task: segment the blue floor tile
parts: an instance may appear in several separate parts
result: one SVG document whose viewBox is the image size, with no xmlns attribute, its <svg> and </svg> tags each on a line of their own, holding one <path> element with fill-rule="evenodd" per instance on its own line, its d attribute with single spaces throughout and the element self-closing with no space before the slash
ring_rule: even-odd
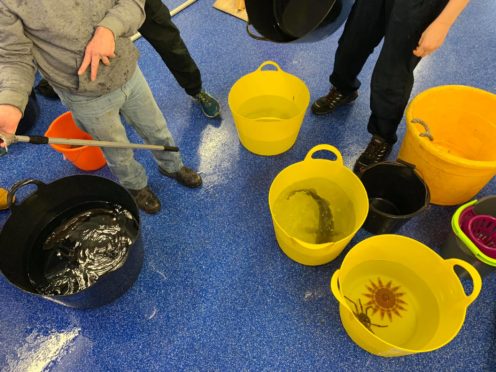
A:
<svg viewBox="0 0 496 372">
<path fill-rule="evenodd" d="M 496 277 L 494 273 L 485 278 L 480 296 L 468 310 L 465 322 L 457 337 L 446 346 L 434 352 L 386 360 L 367 353 L 350 340 L 341 324 L 337 302 L 329 291 L 329 279 L 351 247 L 371 235 L 361 230 L 336 260 L 321 267 L 306 267 L 289 260 L 277 246 L 267 203 L 268 192 L 273 179 L 284 167 L 302 160 L 310 148 L 320 143 L 328 143 L 340 148 L 347 166 L 351 167 L 370 137 L 365 130 L 369 112 L 369 82 L 377 52 L 372 55 L 361 74 L 363 86 L 356 102 L 328 117 L 316 117 L 307 112 L 297 141 L 291 150 L 277 157 L 256 157 L 240 145 L 227 100 L 230 88 L 240 77 L 254 70 L 265 60 L 274 60 L 285 70 L 303 79 L 310 90 L 312 101 L 329 90 L 328 80 L 340 31 L 324 40 L 313 44 L 277 44 L 252 40 L 246 33 L 244 22 L 212 8 L 213 1 L 199 1 L 173 18 L 201 70 L 205 88 L 221 100 L 222 119 L 205 119 L 198 106 L 180 88 L 149 44 L 141 38 L 136 43 L 141 53 L 140 64 L 187 164 L 203 173 L 204 186 L 197 190 L 186 189 L 160 175 L 149 153 L 139 150 L 135 155 L 147 168 L 151 186 L 163 201 L 163 211 L 156 216 L 142 215 L 142 228 L 145 251 L 144 267 L 136 283 L 126 294 L 110 305 L 90 310 L 72 310 L 22 292 L 1 277 L 0 285 L 0 369 L 9 371 L 40 370 L 60 371 L 151 370 L 347 370 L 494 370 L 496 363 Z M 464 84 L 496 92 L 496 38 L 496 3 L 491 0 L 472 1 L 453 28 L 443 48 L 423 61 L 417 69 L 413 96 L 430 87 L 446 84 Z M 11 148 L 11 154 L 0 159 L 0 186 L 8 187 L 20 179 L 35 178 L 48 182 L 80 172 L 49 147 L 17 144 Z M 454 207 L 431 206 L 427 212 L 403 226 L 398 233 L 414 238 L 438 251 L 448 236 Z M 65 111 L 60 103 L 39 97 L 43 115 L 33 133 L 43 133 L 53 119 Z M 478 195 L 496 194 L 496 183 L 493 179 Z M 94 174 L 115 179 L 105 167 Z M 8 212 L 0 212 L 0 227 L 9 218 Z M 23 190 L 19 196 L 20 200 L 32 190 Z M 133 141 L 140 140 L 135 134 L 129 133 Z M 170 1 L 171 8 L 181 3 Z M 399 132 L 400 139 L 404 132 L 403 124 Z M 397 155 L 397 145 L 391 157 Z"/>
</svg>

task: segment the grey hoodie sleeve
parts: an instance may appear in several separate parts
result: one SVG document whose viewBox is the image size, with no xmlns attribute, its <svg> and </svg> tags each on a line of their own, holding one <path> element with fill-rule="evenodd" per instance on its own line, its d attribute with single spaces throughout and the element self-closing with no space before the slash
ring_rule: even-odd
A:
<svg viewBox="0 0 496 372">
<path fill-rule="evenodd" d="M 97 25 L 110 29 L 114 34 L 114 38 L 123 37 L 129 37 L 135 34 L 140 26 L 142 25 L 145 19 L 145 13 L 144 8 L 145 0 L 117 0 L 116 5 L 109 10 L 103 20 Z"/>
<path fill-rule="evenodd" d="M 34 81 L 35 73 L 35 69 L 32 52 L 32 43 L 24 34 L 23 23 L 0 2 L 0 104 L 8 104 L 17 107 L 23 112 L 26 106 Z"/>
</svg>

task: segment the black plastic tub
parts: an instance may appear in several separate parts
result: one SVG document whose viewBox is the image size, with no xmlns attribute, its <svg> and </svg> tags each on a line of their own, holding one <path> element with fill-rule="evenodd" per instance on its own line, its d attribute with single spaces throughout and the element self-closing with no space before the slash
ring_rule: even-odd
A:
<svg viewBox="0 0 496 372">
<path fill-rule="evenodd" d="M 353 0 L 246 0 L 245 2 L 248 19 L 247 28 L 249 35 L 257 39 L 281 43 L 296 42 L 303 43 L 319 41 L 331 35 L 345 22 L 353 4 Z M 250 31 L 250 24 L 260 35 L 256 35 Z"/>
<path fill-rule="evenodd" d="M 471 264 L 479 273 L 482 278 L 486 276 L 495 270 L 495 267 L 489 265 L 479 260 L 460 239 L 456 236 L 454 232 L 452 231 L 444 245 L 441 249 L 440 253 L 442 257 L 447 258 L 457 258 L 465 261 Z M 464 270 L 458 267 L 455 267 L 455 271 L 460 278 L 470 278 L 470 275 Z"/>
<path fill-rule="evenodd" d="M 11 213 L 0 234 L 0 270 L 10 283 L 23 291 L 69 307 L 80 308 L 98 307 L 114 301 L 130 288 L 137 278 L 141 270 L 144 252 L 140 233 L 139 210 L 132 196 L 120 185 L 106 178 L 88 175 L 77 175 L 60 179 L 48 184 L 32 179 L 19 182 L 10 189 L 9 198 Z M 30 276 L 41 254 L 39 245 L 40 237 L 53 226 L 90 206 L 104 204 L 118 205 L 130 212 L 136 223 L 136 229 L 121 265 L 113 271 L 107 272 L 98 278 L 93 284 L 78 292 L 66 295 L 43 295 L 36 289 Z M 12 204 L 13 197 L 20 188 L 28 185 L 37 185 L 37 190 L 29 195 L 19 204 Z"/>
<path fill-rule="evenodd" d="M 396 231 L 408 221 L 421 213 L 428 207 L 430 200 L 430 194 L 427 186 L 413 166 L 398 162 L 382 162 L 373 165 L 365 169 L 360 176 L 360 178 L 368 194 L 370 206 L 368 215 L 363 227 L 368 231 L 375 234 L 381 234 L 392 233 Z"/>
<path fill-rule="evenodd" d="M 494 272 L 496 269 L 496 261 L 485 255 L 479 250 L 474 243 L 470 249 L 466 244 L 470 244 L 470 238 L 466 236 L 461 227 L 461 221 L 467 217 L 462 217 L 466 214 L 468 218 L 477 214 L 487 214 L 496 217 L 496 197 L 492 195 L 484 197 L 479 200 L 473 200 L 460 206 L 453 215 L 451 221 L 451 230 L 445 243 L 441 248 L 440 253 L 443 258 L 456 258 L 461 259 L 469 263 L 476 268 L 482 277 Z M 469 278 L 467 271 L 455 266 L 455 272 L 462 278 Z"/>
</svg>

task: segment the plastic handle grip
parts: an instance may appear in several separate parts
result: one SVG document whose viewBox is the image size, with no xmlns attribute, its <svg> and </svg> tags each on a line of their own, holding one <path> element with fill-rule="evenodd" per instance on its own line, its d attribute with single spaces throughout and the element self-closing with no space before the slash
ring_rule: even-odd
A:
<svg viewBox="0 0 496 372">
<path fill-rule="evenodd" d="M 321 151 L 328 151 L 332 153 L 336 156 L 336 160 L 335 161 L 339 163 L 341 165 L 343 165 L 343 159 L 341 154 L 339 150 L 335 147 L 331 145 L 325 144 L 321 144 L 312 148 L 307 154 L 304 160 L 306 161 L 313 160 L 313 156 L 316 152 Z"/>
<path fill-rule="evenodd" d="M 39 188 L 44 186 L 46 185 L 42 182 L 38 180 L 34 179 L 25 179 L 27 180 L 22 180 L 14 184 L 9 191 L 7 199 L 7 203 L 9 207 L 11 210 L 14 206 L 15 208 L 14 200 L 16 192 L 21 188 L 30 184 L 34 184 Z"/>
<path fill-rule="evenodd" d="M 334 273 L 331 278 L 330 287 L 331 291 L 340 304 L 345 307 L 345 308 L 351 312 L 353 312 L 350 308 L 340 290 L 339 277 L 340 270 L 339 269 L 334 272 Z"/>
<path fill-rule="evenodd" d="M 277 72 L 281 72 L 283 71 L 279 65 L 276 62 L 272 61 L 268 60 L 270 61 L 265 61 L 265 62 L 261 64 L 257 70 L 257 71 L 261 72 L 264 67 L 268 66 L 272 66 L 276 68 Z"/>
<path fill-rule="evenodd" d="M 448 263 L 447 264 L 454 268 L 455 266 L 459 266 L 466 270 L 470 276 L 472 280 L 473 284 L 473 289 L 471 294 L 466 297 L 467 301 L 466 306 L 469 306 L 478 296 L 481 290 L 482 286 L 482 281 L 481 277 L 479 273 L 473 266 L 466 262 L 459 259 L 452 258 L 444 260 Z"/>
</svg>

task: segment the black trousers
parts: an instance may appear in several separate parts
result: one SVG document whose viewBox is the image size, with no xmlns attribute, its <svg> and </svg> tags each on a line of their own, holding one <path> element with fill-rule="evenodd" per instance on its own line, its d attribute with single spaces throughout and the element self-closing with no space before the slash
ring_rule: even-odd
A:
<svg viewBox="0 0 496 372">
<path fill-rule="evenodd" d="M 20 121 L 16 131 L 16 134 L 20 135 L 24 134 L 28 131 L 35 126 L 40 114 L 40 108 L 34 91 L 31 91 L 26 108 L 25 108 L 23 117 Z"/>
<path fill-rule="evenodd" d="M 163 4 L 161 0 L 146 0 L 145 6 L 146 20 L 139 30 L 140 34 L 152 45 L 172 73 L 179 84 L 188 94 L 193 96 L 199 93 L 202 88 L 201 74 L 182 39 L 179 31 L 172 21 L 169 9 Z"/>
<path fill-rule="evenodd" d="M 347 21 L 336 52 L 333 72 L 330 77 L 330 82 L 340 91 L 345 94 L 356 90 L 360 87 L 360 82 L 357 78 L 369 56 L 384 37 L 384 42 L 374 69 L 371 81 L 371 93 L 370 102 L 371 114 L 368 124 L 368 130 L 371 134 L 378 135 L 391 143 L 397 142 L 396 132 L 411 93 L 414 81 L 413 71 L 421 59 L 413 55 L 413 51 L 416 47 L 424 30 L 440 14 L 448 0 L 356 0 L 353 6 Z"/>
</svg>

